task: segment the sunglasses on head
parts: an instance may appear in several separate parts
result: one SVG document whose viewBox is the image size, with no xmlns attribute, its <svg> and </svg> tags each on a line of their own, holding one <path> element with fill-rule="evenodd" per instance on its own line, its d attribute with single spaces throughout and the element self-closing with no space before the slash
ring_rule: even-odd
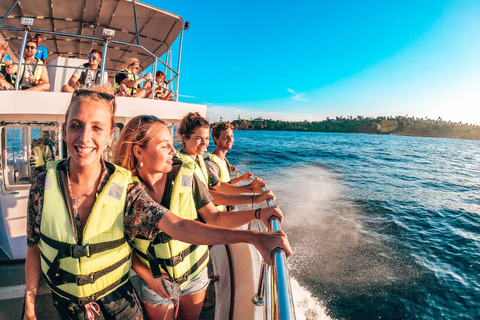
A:
<svg viewBox="0 0 480 320">
<path fill-rule="evenodd" d="M 94 94 L 98 95 L 101 98 L 109 101 L 113 101 L 115 98 L 115 96 L 107 93 L 99 92 L 90 90 L 82 89 L 78 89 L 74 91 L 73 97 L 78 96 L 90 96 Z"/>
<path fill-rule="evenodd" d="M 162 121 L 157 117 L 152 115 L 144 115 L 140 117 L 140 122 L 145 122 L 149 123 L 158 122 Z"/>
<path fill-rule="evenodd" d="M 31 46 L 27 45 L 26 44 L 25 49 L 29 49 L 34 50 L 38 48 L 35 46 Z"/>
<path fill-rule="evenodd" d="M 97 56 L 91 55 L 90 56 L 89 54 L 88 59 L 97 59 Z"/>
</svg>

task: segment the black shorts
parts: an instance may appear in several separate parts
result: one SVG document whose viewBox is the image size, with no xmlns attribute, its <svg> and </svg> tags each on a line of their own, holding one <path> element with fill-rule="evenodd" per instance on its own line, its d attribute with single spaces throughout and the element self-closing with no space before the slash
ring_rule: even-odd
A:
<svg viewBox="0 0 480 320">
<path fill-rule="evenodd" d="M 95 320 L 139 320 L 143 319 L 142 307 L 136 292 L 133 287 L 129 279 L 125 284 L 120 287 L 106 296 L 96 301 L 96 302 L 100 308 L 100 315 L 96 315 Z M 52 293 L 53 303 L 61 319 L 82 320 L 87 319 L 85 307 L 79 305 L 63 298 L 53 292 Z"/>
</svg>

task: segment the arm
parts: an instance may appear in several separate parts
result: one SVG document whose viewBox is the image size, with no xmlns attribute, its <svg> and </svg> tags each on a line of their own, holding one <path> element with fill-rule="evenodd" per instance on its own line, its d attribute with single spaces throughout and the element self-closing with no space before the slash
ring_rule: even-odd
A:
<svg viewBox="0 0 480 320">
<path fill-rule="evenodd" d="M 18 65 L 14 65 L 12 60 L 8 60 L 6 61 L 5 62 L 5 69 L 7 73 L 11 75 L 12 74 L 16 73 L 18 69 Z"/>
<path fill-rule="evenodd" d="M 268 199 L 277 200 L 274 194 L 271 190 L 265 191 L 259 194 L 255 195 L 237 194 L 238 195 L 233 194 L 229 194 L 221 192 L 214 190 L 210 190 L 210 194 L 212 195 L 213 199 L 213 203 L 217 205 L 228 205 L 251 204 L 253 203 L 258 204 L 268 200 Z"/>
<path fill-rule="evenodd" d="M 24 320 L 31 319 L 36 319 L 35 310 L 35 300 L 37 292 L 37 289 L 41 271 L 40 262 L 40 251 L 37 245 L 27 248 L 25 267 L 26 294 L 25 301 L 25 311 Z"/>
<path fill-rule="evenodd" d="M 249 171 L 236 178 L 231 179 L 230 184 L 235 185 L 242 181 L 252 181 L 252 176 L 253 174 Z"/>
<path fill-rule="evenodd" d="M 157 224 L 157 228 L 162 230 L 174 238 L 187 243 L 202 245 L 216 245 L 221 244 L 248 243 L 254 245 L 261 254 L 267 263 L 271 265 L 271 256 L 272 250 L 279 247 L 285 251 L 288 258 L 292 253 L 287 237 L 282 231 L 268 233 L 251 230 L 238 230 L 224 229 L 206 225 L 196 221 L 182 219 L 171 212 L 167 212 Z"/>
<path fill-rule="evenodd" d="M 225 193 L 232 194 L 253 193 L 260 193 L 262 192 L 262 188 L 260 183 L 258 182 L 254 183 L 255 179 L 252 183 L 246 186 L 237 186 L 232 184 L 219 181 L 213 188 L 215 191 L 219 191 Z"/>
<path fill-rule="evenodd" d="M 47 91 L 51 88 L 50 87 L 47 68 L 43 65 L 41 66 L 42 70 L 40 79 L 35 79 L 33 83 L 34 83 L 34 86 L 25 90 L 26 91 Z M 30 76 L 34 78 L 30 80 L 32 80 L 35 78 L 32 76 Z"/>
<path fill-rule="evenodd" d="M 164 278 L 171 278 L 166 274 L 162 274 L 162 276 L 158 278 L 154 278 L 151 270 L 146 267 L 138 258 L 136 254 L 132 254 L 132 268 L 151 288 L 163 298 L 170 298 L 163 285 L 162 280 Z"/>
<path fill-rule="evenodd" d="M 276 217 L 281 223 L 283 220 L 283 214 L 277 205 L 260 209 L 256 209 L 241 211 L 232 211 L 228 212 L 219 211 L 211 202 L 198 210 L 198 212 L 205 222 L 210 225 L 225 228 L 235 228 L 247 224 L 255 219 L 255 214 L 257 210 L 261 220 L 265 225 L 269 225 L 271 218 Z"/>
<path fill-rule="evenodd" d="M 78 78 L 74 75 L 72 75 L 68 82 L 68 85 L 75 89 L 79 85 L 78 80 Z"/>
</svg>

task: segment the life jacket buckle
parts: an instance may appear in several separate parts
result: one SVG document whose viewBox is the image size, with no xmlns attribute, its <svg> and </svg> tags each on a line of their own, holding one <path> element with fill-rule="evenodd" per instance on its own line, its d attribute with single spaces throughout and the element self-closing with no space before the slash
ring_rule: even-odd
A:
<svg viewBox="0 0 480 320">
<path fill-rule="evenodd" d="M 90 251 L 90 246 L 89 244 L 83 245 L 85 246 L 74 244 L 70 246 L 70 253 L 71 257 L 75 258 L 86 257 L 84 256 L 89 257 L 91 256 Z"/>
<path fill-rule="evenodd" d="M 183 276 L 176 279 L 175 280 L 176 283 L 180 285 L 188 280 L 189 275 L 188 274 L 188 273 L 184 274 Z"/>
<path fill-rule="evenodd" d="M 95 300 L 95 296 L 93 295 L 91 296 L 82 298 L 78 300 L 78 304 L 82 307 L 91 302 L 94 302 Z"/>
<path fill-rule="evenodd" d="M 177 265 L 182 262 L 184 258 L 183 255 L 184 254 L 178 254 L 180 255 L 171 258 L 170 261 L 172 267 L 176 266 Z"/>
<path fill-rule="evenodd" d="M 95 274 L 93 273 L 89 275 L 80 275 L 76 277 L 76 282 L 77 286 L 82 286 L 88 284 L 93 284 L 95 281 Z"/>
</svg>

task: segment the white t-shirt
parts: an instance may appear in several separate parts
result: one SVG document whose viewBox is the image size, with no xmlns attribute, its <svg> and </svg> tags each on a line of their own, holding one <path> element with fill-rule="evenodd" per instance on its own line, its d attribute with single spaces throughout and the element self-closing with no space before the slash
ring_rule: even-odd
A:
<svg viewBox="0 0 480 320">
<path fill-rule="evenodd" d="M 86 87 L 90 87 L 94 85 L 95 78 L 98 71 L 92 70 L 87 70 L 87 72 L 85 80 L 85 85 Z M 82 73 L 85 69 L 84 65 L 82 63 L 75 71 L 72 76 L 76 76 L 77 80 L 80 79 Z M 103 83 L 104 84 L 108 82 L 108 76 L 107 72 L 104 72 Z"/>
</svg>

